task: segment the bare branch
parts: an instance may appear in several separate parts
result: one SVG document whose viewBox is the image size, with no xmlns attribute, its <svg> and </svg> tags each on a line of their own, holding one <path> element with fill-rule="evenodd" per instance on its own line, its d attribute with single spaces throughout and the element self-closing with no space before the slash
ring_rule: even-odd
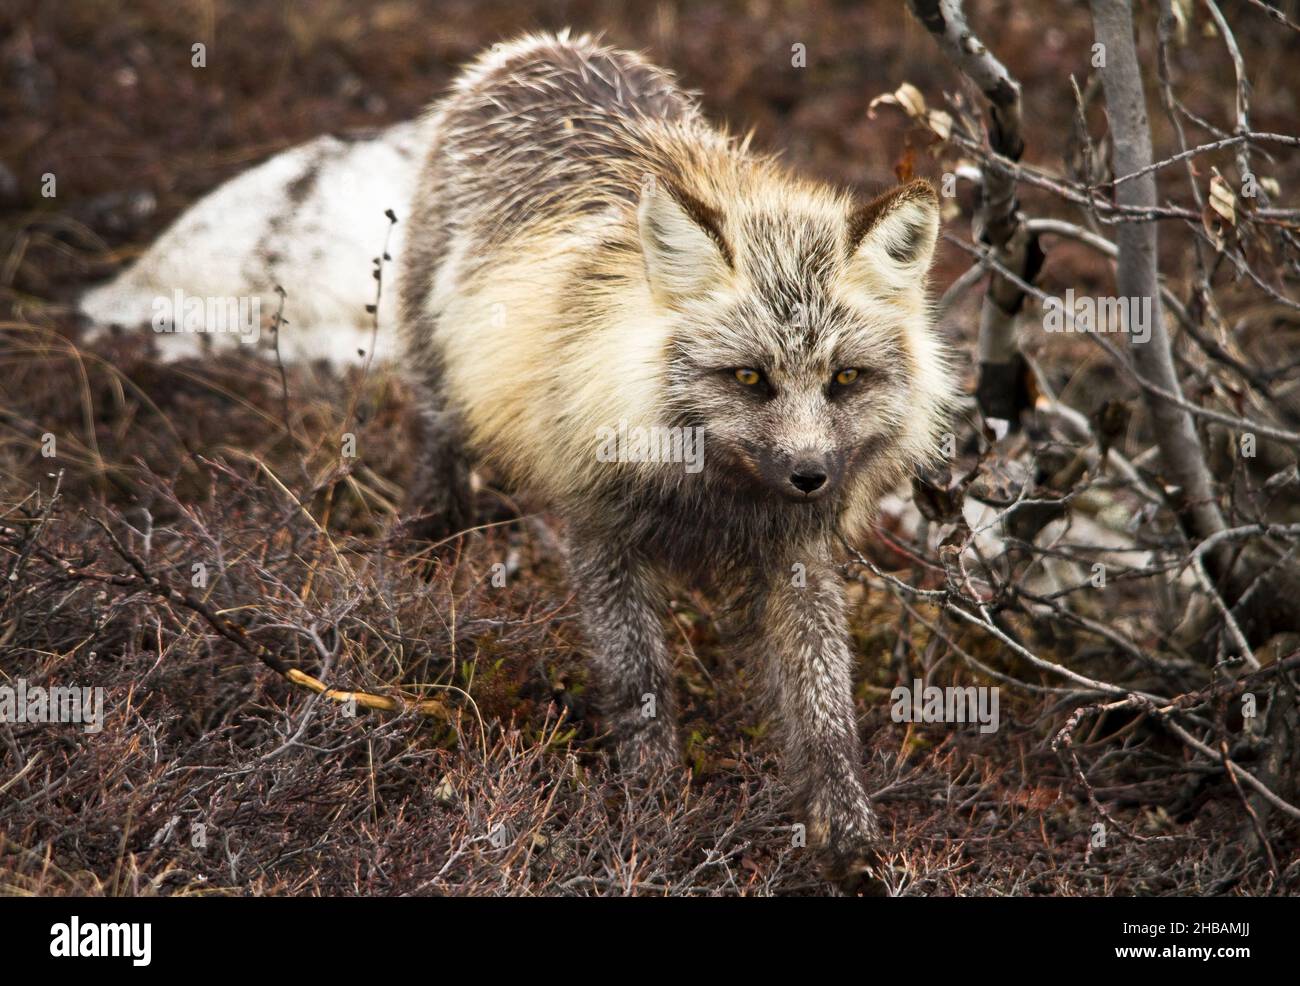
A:
<svg viewBox="0 0 1300 986">
<path fill-rule="evenodd" d="M 966 22 L 960 0 L 910 0 L 911 10 L 961 72 L 979 88 L 990 104 L 989 142 L 995 155 L 1017 162 L 1025 149 L 1021 131 L 1021 88 L 1002 63 L 989 52 Z M 978 349 L 980 371 L 976 397 L 984 416 L 1009 420 L 1015 425 L 1028 402 L 1024 381 L 1025 365 L 1016 341 L 1016 318 L 1024 303 L 1024 294 L 1014 282 L 997 276 L 991 279 L 981 310 Z M 977 239 L 987 242 L 1001 264 L 1017 272 L 1023 280 L 1032 282 L 1043 262 L 1041 248 L 1020 217 L 1015 176 L 1004 169 L 985 164 L 980 185 L 981 199 L 975 222 Z"/>
</svg>

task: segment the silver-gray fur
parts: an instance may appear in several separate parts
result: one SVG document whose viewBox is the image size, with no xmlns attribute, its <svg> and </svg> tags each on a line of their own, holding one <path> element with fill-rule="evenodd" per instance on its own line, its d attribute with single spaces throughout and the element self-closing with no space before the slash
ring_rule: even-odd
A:
<svg viewBox="0 0 1300 986">
<path fill-rule="evenodd" d="M 469 469 L 478 460 L 544 496 L 567 524 L 571 572 L 623 766 L 674 764 L 677 758 L 670 652 L 661 623 L 673 581 L 705 586 L 726 599 L 740 624 L 739 643 L 762 662 L 769 704 L 783 729 L 784 758 L 812 844 L 822 848 L 832 877 L 851 883 L 870 871 L 878 831 L 861 779 L 843 588 L 836 567 L 839 543 L 862 535 L 879 499 L 918 464 L 934 458 L 954 390 L 944 348 L 930 327 L 924 283 L 939 224 L 932 188 L 916 181 L 863 205 L 832 189 L 801 180 L 710 125 L 670 76 L 634 55 L 563 35 L 527 37 L 484 55 L 429 114 L 433 142 L 417 187 L 400 276 L 400 340 L 425 404 L 421 465 L 411 500 L 428 536 L 451 533 L 471 523 Z M 704 429 L 703 467 L 599 454 L 612 429 Z"/>
</svg>

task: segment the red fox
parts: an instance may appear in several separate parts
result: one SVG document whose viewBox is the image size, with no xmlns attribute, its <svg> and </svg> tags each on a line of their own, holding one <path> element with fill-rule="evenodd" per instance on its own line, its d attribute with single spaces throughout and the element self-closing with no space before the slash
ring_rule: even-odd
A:
<svg viewBox="0 0 1300 986">
<path fill-rule="evenodd" d="M 674 580 L 707 586 L 727 600 L 740 624 L 739 642 L 762 667 L 767 692 L 782 727 L 785 763 L 811 843 L 822 850 L 830 877 L 851 886 L 873 879 L 877 826 L 863 785 L 837 548 L 865 531 L 879 498 L 918 465 L 934 460 L 954 397 L 954 374 L 928 315 L 925 283 L 940 221 L 933 187 L 917 180 L 865 203 L 796 176 L 710 124 L 670 75 L 632 54 L 564 35 L 527 37 L 482 55 L 426 117 L 428 148 L 417 179 L 400 276 L 399 346 L 422 394 L 425 439 L 413 502 L 433 536 L 471 525 L 468 475 L 476 460 L 542 495 L 567 524 L 569 564 L 621 765 L 650 770 L 677 762 L 671 656 L 660 622 Z"/>
</svg>

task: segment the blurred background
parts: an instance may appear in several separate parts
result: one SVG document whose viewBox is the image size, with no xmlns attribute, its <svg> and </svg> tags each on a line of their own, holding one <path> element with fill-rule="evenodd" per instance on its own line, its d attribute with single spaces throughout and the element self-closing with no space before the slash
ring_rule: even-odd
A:
<svg viewBox="0 0 1300 986">
<path fill-rule="evenodd" d="M 114 261 L 130 255 L 201 194 L 257 161 L 318 134 L 378 127 L 411 118 L 439 95 L 459 66 L 490 44 L 529 30 L 570 28 L 602 34 L 610 43 L 641 50 L 700 93 L 709 114 L 739 130 L 754 129 L 759 144 L 810 175 L 864 190 L 894 181 L 895 167 L 911 149 L 916 174 L 937 177 L 925 134 L 910 134 L 906 116 L 885 110 L 869 118 L 869 100 L 909 80 L 935 105 L 960 84 L 931 39 L 899 2 L 825 0 L 675 3 L 574 2 L 529 4 L 494 0 L 407 0 L 291 2 L 11 0 L 0 9 L 0 163 L 0 200 L 7 236 L 24 235 L 18 257 L 9 249 L 0 287 L 6 296 L 46 298 L 99 272 L 106 248 Z M 1092 35 L 1086 3 L 984 3 L 974 15 L 983 39 L 1013 70 L 1024 87 L 1027 127 L 1038 138 L 1027 147 L 1027 160 L 1059 165 L 1074 114 L 1069 75 L 1087 76 Z M 1273 42 L 1253 54 L 1256 123 L 1262 130 L 1295 118 L 1295 88 L 1287 84 L 1287 45 Z M 1219 84 L 1231 69 L 1220 43 L 1206 37 L 1189 53 L 1181 95 L 1195 112 L 1213 116 L 1231 106 Z M 1242 44 L 1272 32 L 1266 17 L 1242 25 Z M 41 175 L 58 176 L 57 198 L 41 198 Z M 206 68 L 191 67 L 191 45 L 206 44 Z M 948 257 L 937 280 L 963 266 L 964 257 Z M 806 67 L 793 66 L 793 45 L 805 45 Z"/>
<path fill-rule="evenodd" d="M 977 111 L 981 105 L 901 1 L 867 0 L 537 3 L 422 0 L 289 2 L 10 0 L 0 12 L 0 305 L 29 318 L 53 318 L 72 293 L 122 267 L 196 197 L 276 152 L 323 133 L 362 132 L 414 117 L 439 95 L 461 65 L 487 46 L 526 31 L 571 27 L 644 52 L 701 94 L 707 113 L 738 131 L 754 130 L 757 142 L 803 172 L 868 194 L 893 183 L 900 171 L 934 179 L 965 162 L 934 150 L 935 136 L 889 106 L 869 114 L 869 101 L 909 81 L 933 107 L 944 107 L 944 93 L 962 94 Z M 975 30 L 1023 86 L 1027 163 L 1057 170 L 1080 161 L 1071 76 L 1084 86 L 1090 72 L 1092 25 L 1086 3 L 1038 0 L 1028 3 L 989 2 L 970 12 Z M 1252 127 L 1284 133 L 1300 113 L 1291 79 L 1297 37 L 1242 1 L 1223 4 L 1250 66 Z M 1233 111 L 1232 62 L 1222 40 L 1196 4 L 1179 1 L 1183 22 L 1174 56 L 1180 102 L 1188 113 L 1230 132 Z M 1065 241 L 1050 252 L 1039 282 L 1049 293 L 1086 292 L 1109 278 L 1107 266 L 1085 248 Z M 969 266 L 970 257 L 941 242 L 934 279 L 940 291 Z M 1056 360 L 1095 359 L 1096 350 L 1062 343 L 1043 356 L 1057 384 L 1070 382 Z M 1138 22 L 1140 55 L 1155 75 L 1154 5 L 1142 5 Z M 945 215 L 949 231 L 965 237 L 972 193 L 964 180 Z M 1043 191 L 1021 186 L 1027 212 L 1063 215 L 1062 203 Z M 1282 154 L 1270 161 L 1268 174 L 1286 188 L 1295 185 L 1296 155 Z M 967 298 L 946 327 L 954 334 L 968 333 L 979 298 Z M 1150 113 L 1157 148 L 1173 147 L 1174 134 L 1163 112 Z M 1186 244 L 1173 237 L 1163 243 L 1164 270 L 1187 261 Z M 193 44 L 206 45 L 206 68 L 191 66 Z M 57 177 L 57 196 L 41 195 L 46 173 Z M 1094 129 L 1103 129 L 1101 107 L 1089 105 Z M 794 46 L 803 46 L 803 67 L 795 67 Z"/>
</svg>

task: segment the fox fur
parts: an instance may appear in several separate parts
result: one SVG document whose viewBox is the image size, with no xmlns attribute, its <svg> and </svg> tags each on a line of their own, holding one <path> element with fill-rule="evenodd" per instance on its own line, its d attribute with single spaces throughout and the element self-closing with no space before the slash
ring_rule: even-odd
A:
<svg viewBox="0 0 1300 986">
<path fill-rule="evenodd" d="M 425 118 L 429 145 L 417 179 L 401 264 L 397 343 L 423 401 L 421 463 L 411 502 L 429 536 L 451 534 L 472 524 L 469 472 L 476 461 L 543 497 L 566 522 L 569 564 L 619 761 L 631 769 L 676 763 L 672 660 L 661 623 L 674 584 L 702 585 L 729 602 L 739 644 L 756 663 L 783 736 L 785 766 L 810 843 L 821 848 L 830 876 L 848 884 L 871 877 L 878 831 L 862 780 L 843 587 L 837 566 L 843 541 L 862 537 L 881 498 L 920 464 L 935 460 L 955 391 L 948 355 L 929 318 L 925 283 L 938 229 L 938 199 L 927 182 L 912 182 L 866 203 L 797 176 L 706 121 L 693 98 L 642 57 L 565 34 L 526 37 L 483 54 Z M 601 439 L 613 429 L 703 429 L 702 469 L 670 461 L 611 461 L 600 453 Z"/>
</svg>

